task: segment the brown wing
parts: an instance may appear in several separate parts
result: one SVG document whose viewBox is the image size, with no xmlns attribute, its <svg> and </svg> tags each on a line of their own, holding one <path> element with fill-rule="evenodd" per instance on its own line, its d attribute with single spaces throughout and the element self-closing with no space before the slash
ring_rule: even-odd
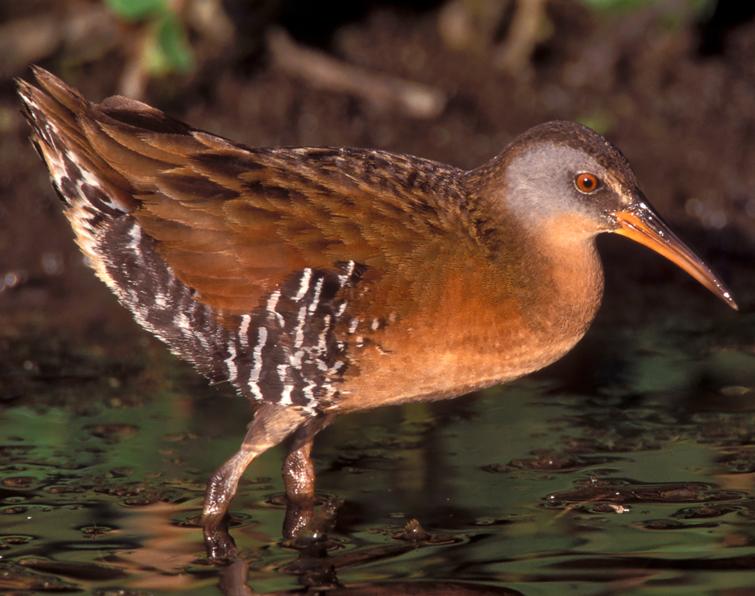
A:
<svg viewBox="0 0 755 596">
<path fill-rule="evenodd" d="M 252 397 L 310 406 L 337 393 L 337 383 L 348 365 L 348 331 L 361 321 L 384 320 L 401 305 L 402 313 L 427 290 L 421 272 L 431 270 L 442 247 L 472 241 L 460 233 L 461 197 L 457 170 L 428 161 L 370 150 L 315 148 L 285 149 L 250 149 L 189 127 L 140 102 L 114 96 L 95 106 L 46 71 L 35 71 L 42 90 L 21 82 L 20 90 L 41 151 L 83 246 L 98 272 L 142 324 L 215 381 L 229 380 Z"/>
<path fill-rule="evenodd" d="M 354 150 L 308 149 L 248 149 L 204 133 L 193 131 L 178 140 L 175 135 L 134 129 L 118 121 L 102 118 L 86 128 L 88 137 L 96 151 L 134 185 L 141 206 L 134 213 L 149 235 L 160 241 L 159 250 L 184 282 L 197 289 L 203 301 L 226 312 L 241 314 L 255 307 L 260 299 L 292 272 L 307 267 L 333 267 L 336 262 L 353 260 L 383 273 L 402 271 L 431 247 L 417 240 L 438 237 L 430 228 L 456 227 L 455 222 L 444 221 L 431 203 L 419 201 L 415 193 L 395 182 L 390 189 L 387 181 L 401 173 L 407 178 L 414 164 L 404 158 Z M 115 109 L 106 101 L 102 111 L 112 119 L 138 106 L 119 100 Z M 138 166 L 141 176 L 137 179 L 132 173 Z M 425 177 L 438 172 L 427 171 Z"/>
</svg>

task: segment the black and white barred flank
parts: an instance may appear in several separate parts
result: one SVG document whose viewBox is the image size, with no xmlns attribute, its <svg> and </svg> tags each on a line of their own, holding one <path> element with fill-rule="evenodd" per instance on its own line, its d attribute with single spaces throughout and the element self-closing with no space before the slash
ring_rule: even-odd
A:
<svg viewBox="0 0 755 596">
<path fill-rule="evenodd" d="M 338 399 L 338 383 L 347 368 L 346 345 L 336 340 L 335 330 L 346 309 L 346 300 L 338 297 L 342 290 L 357 284 L 365 268 L 353 262 L 340 263 L 335 271 L 306 269 L 292 276 L 265 298 L 260 306 L 251 313 L 222 318 L 210 307 L 196 299 L 196 292 L 181 282 L 155 249 L 155 241 L 143 233 L 135 219 L 127 215 L 101 223 L 96 242 L 97 252 L 102 256 L 111 285 L 122 304 L 132 312 L 136 321 L 167 344 L 175 354 L 191 362 L 214 383 L 230 382 L 241 395 L 260 402 L 277 403 L 284 406 L 299 406 L 312 415 Z"/>
</svg>

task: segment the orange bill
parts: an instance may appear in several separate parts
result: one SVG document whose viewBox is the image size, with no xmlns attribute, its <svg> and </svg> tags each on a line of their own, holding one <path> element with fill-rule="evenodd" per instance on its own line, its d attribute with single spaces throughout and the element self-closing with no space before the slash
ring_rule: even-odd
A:
<svg viewBox="0 0 755 596">
<path fill-rule="evenodd" d="M 617 212 L 616 216 L 619 227 L 614 232 L 625 236 L 653 250 L 673 262 L 735 310 L 739 310 L 737 305 L 728 289 L 696 254 L 680 240 L 660 218 L 644 203 L 640 203 L 639 207 L 631 210 Z"/>
</svg>

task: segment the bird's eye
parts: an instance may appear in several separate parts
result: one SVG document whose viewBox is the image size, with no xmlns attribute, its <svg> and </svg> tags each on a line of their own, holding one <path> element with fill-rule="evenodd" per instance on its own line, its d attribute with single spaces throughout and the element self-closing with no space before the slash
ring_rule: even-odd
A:
<svg viewBox="0 0 755 596">
<path fill-rule="evenodd" d="M 577 175 L 574 180 L 575 187 L 581 192 L 587 194 L 592 193 L 600 187 L 601 183 L 598 177 L 591 173 L 582 172 Z"/>
</svg>

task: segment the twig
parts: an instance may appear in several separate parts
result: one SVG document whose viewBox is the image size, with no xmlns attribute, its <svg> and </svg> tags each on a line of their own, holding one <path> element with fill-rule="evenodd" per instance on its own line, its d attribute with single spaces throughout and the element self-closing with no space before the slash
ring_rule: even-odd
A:
<svg viewBox="0 0 755 596">
<path fill-rule="evenodd" d="M 545 8 L 546 0 L 518 0 L 509 31 L 506 37 L 497 50 L 494 61 L 497 67 L 513 75 L 525 73 L 531 69 L 531 56 L 537 44 L 541 41 L 546 21 Z"/>
<path fill-rule="evenodd" d="M 469 51 L 484 55 L 489 53 L 502 20 L 509 10 L 509 4 L 514 0 L 447 0 L 438 12 L 438 27 L 439 33 L 444 42 L 449 48 L 459 51 Z"/>
<path fill-rule="evenodd" d="M 377 108 L 387 110 L 394 109 L 416 118 L 433 118 L 441 113 L 446 103 L 446 96 L 442 91 L 419 83 L 381 74 L 348 64 L 312 49 L 305 48 L 297 44 L 282 30 L 272 30 L 267 37 L 268 48 L 275 64 L 283 70 L 311 84 L 316 87 L 349 94 L 362 98 Z"/>
</svg>

